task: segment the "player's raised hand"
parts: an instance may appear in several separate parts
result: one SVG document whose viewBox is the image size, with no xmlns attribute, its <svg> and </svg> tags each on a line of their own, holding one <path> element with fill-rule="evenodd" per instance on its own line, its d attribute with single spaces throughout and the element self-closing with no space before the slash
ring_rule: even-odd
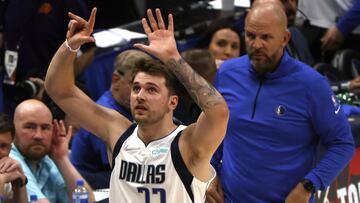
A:
<svg viewBox="0 0 360 203">
<path fill-rule="evenodd" d="M 68 14 L 71 19 L 68 25 L 68 30 L 66 36 L 67 41 L 69 46 L 73 49 L 77 49 L 78 48 L 82 45 L 89 42 L 95 42 L 95 39 L 90 35 L 92 34 L 95 22 L 96 13 L 97 9 L 93 8 L 89 17 L 88 21 L 70 12 Z"/>
<path fill-rule="evenodd" d="M 160 9 L 157 8 L 155 11 L 156 15 L 156 20 L 152 12 L 149 8 L 147 11 L 147 15 L 148 21 L 144 18 L 142 19 L 142 23 L 144 30 L 147 35 L 149 41 L 149 45 L 140 44 L 138 43 L 133 46 L 138 48 L 158 58 L 165 63 L 170 59 L 176 59 L 181 57 L 177 49 L 174 34 L 174 29 L 173 18 L 171 14 L 168 15 L 168 26 L 166 27 L 162 17 Z"/>
</svg>

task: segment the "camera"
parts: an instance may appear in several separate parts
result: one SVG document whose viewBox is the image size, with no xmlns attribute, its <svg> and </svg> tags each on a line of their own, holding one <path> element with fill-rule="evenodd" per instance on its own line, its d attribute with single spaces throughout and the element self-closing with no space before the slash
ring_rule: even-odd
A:
<svg viewBox="0 0 360 203">
<path fill-rule="evenodd" d="M 15 102 L 16 103 L 22 102 L 23 101 L 34 97 L 39 93 L 40 89 L 40 87 L 35 83 L 29 80 L 26 80 L 18 82 L 14 85 L 9 84 L 7 83 L 3 83 L 4 96 L 10 100 Z"/>
<path fill-rule="evenodd" d="M 17 92 L 27 98 L 32 98 L 36 96 L 38 94 L 39 90 L 39 86 L 35 83 L 30 80 L 26 80 L 19 82 L 15 85 Z"/>
</svg>

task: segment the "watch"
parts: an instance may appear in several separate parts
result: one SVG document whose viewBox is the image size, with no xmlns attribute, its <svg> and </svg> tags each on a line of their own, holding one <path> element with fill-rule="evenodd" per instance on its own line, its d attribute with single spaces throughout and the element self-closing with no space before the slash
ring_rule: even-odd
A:
<svg viewBox="0 0 360 203">
<path fill-rule="evenodd" d="M 315 189 L 314 185 L 311 181 L 307 179 L 304 179 L 300 182 L 304 185 L 303 186 L 305 189 L 306 190 L 313 194 L 314 192 L 315 194 Z"/>
</svg>

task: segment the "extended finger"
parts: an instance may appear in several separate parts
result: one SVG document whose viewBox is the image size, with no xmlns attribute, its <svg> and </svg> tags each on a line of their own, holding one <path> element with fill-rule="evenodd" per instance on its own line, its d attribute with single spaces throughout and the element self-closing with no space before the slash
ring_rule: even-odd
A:
<svg viewBox="0 0 360 203">
<path fill-rule="evenodd" d="M 53 122 L 54 130 L 54 134 L 57 135 L 52 137 L 54 138 L 58 136 L 59 133 L 60 135 L 60 127 L 58 122 L 55 118 Z"/>
<path fill-rule="evenodd" d="M 152 30 L 155 31 L 159 29 L 156 21 L 151 10 L 149 8 L 147 11 L 147 14 L 150 24 Z"/>
<path fill-rule="evenodd" d="M 95 21 L 97 9 L 95 6 L 92 10 L 88 21 L 89 25 L 89 32 L 92 33 L 95 23 Z"/>
<path fill-rule="evenodd" d="M 4 162 L 0 164 L 0 173 L 4 173 L 6 168 L 5 165 L 6 162 Z"/>
<path fill-rule="evenodd" d="M 4 163 L 3 164 L 1 167 L 0 172 L 3 173 L 8 171 L 6 170 L 10 167 L 11 163 L 10 165 L 9 161 L 8 161 Z"/>
<path fill-rule="evenodd" d="M 71 137 L 72 135 L 73 127 L 70 125 L 68 128 L 68 130 L 66 136 L 67 137 Z"/>
<path fill-rule="evenodd" d="M 71 20 L 69 24 L 70 24 L 69 31 L 69 37 L 72 37 L 74 34 L 77 28 L 78 24 L 78 22 L 74 20 Z"/>
<path fill-rule="evenodd" d="M 137 43 L 133 45 L 134 47 L 150 54 L 151 54 L 151 49 L 150 51 L 149 46 L 139 43 Z"/>
<path fill-rule="evenodd" d="M 73 20 L 70 20 L 68 24 L 68 29 L 70 29 L 71 25 Z"/>
<path fill-rule="evenodd" d="M 72 19 L 76 20 L 78 22 L 83 25 L 87 23 L 87 21 L 79 16 L 76 15 L 70 12 L 68 12 L 68 16 Z"/>
<path fill-rule="evenodd" d="M 10 172 L 15 170 L 19 168 L 19 165 L 15 162 L 14 162 L 10 163 L 10 165 L 6 168 L 6 172 Z"/>
<path fill-rule="evenodd" d="M 79 38 L 79 42 L 82 44 L 84 44 L 90 42 L 95 42 L 95 38 L 91 36 L 83 36 Z"/>
<path fill-rule="evenodd" d="M 60 120 L 59 123 L 60 127 L 60 131 L 61 133 L 59 134 L 63 135 L 66 135 L 66 128 L 63 120 Z"/>
<path fill-rule="evenodd" d="M 173 33 L 174 31 L 174 27 L 173 18 L 172 14 L 169 14 L 168 17 L 168 30 L 172 31 Z"/>
<path fill-rule="evenodd" d="M 66 137 L 68 135 L 66 129 L 65 125 L 63 120 L 59 120 L 61 121 L 58 121 L 58 136 L 62 137 Z"/>
<path fill-rule="evenodd" d="M 143 17 L 142 22 L 143 28 L 145 32 L 147 35 L 151 33 L 151 29 L 148 24 L 146 19 L 144 18 Z"/>
<path fill-rule="evenodd" d="M 165 29 L 165 24 L 162 17 L 160 9 L 157 8 L 155 11 L 156 12 L 156 16 L 158 23 L 159 28 L 161 29 Z"/>
</svg>

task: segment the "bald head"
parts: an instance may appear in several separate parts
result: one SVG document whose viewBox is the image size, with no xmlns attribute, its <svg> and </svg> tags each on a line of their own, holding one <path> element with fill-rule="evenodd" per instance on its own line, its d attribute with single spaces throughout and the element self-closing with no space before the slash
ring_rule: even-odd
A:
<svg viewBox="0 0 360 203">
<path fill-rule="evenodd" d="M 278 27 L 281 29 L 286 30 L 287 28 L 287 18 L 286 14 L 284 10 L 284 6 L 277 0 L 256 0 L 248 14 L 245 23 L 247 24 L 252 21 L 255 20 L 260 22 L 263 21 L 269 23 Z"/>
<path fill-rule="evenodd" d="M 277 4 L 283 8 L 286 14 L 287 18 L 287 22 L 288 26 L 291 26 L 295 24 L 296 15 L 297 11 L 297 0 L 284 0 L 286 1 L 280 0 L 254 0 L 252 6 L 257 6 L 255 5 L 266 3 L 270 3 Z"/>
<path fill-rule="evenodd" d="M 33 99 L 29 99 L 22 102 L 16 107 L 14 115 L 14 121 L 15 125 L 24 115 L 32 114 L 36 114 L 44 116 L 50 120 L 51 122 L 52 120 L 52 115 L 48 107 L 42 102 L 38 100 Z"/>
<path fill-rule="evenodd" d="M 283 4 L 279 1 L 281 0 L 255 0 L 252 5 L 252 7 L 254 7 L 258 5 L 256 4 L 271 3 L 278 4 L 280 6 L 284 8 Z"/>
<path fill-rule="evenodd" d="M 50 111 L 46 105 L 40 101 L 32 99 L 28 100 L 25 100 L 16 107 L 14 116 L 15 132 L 15 136 L 14 143 L 18 149 L 24 157 L 29 160 L 37 161 L 41 159 L 50 152 L 51 148 L 53 127 L 52 120 L 52 115 Z"/>
</svg>

